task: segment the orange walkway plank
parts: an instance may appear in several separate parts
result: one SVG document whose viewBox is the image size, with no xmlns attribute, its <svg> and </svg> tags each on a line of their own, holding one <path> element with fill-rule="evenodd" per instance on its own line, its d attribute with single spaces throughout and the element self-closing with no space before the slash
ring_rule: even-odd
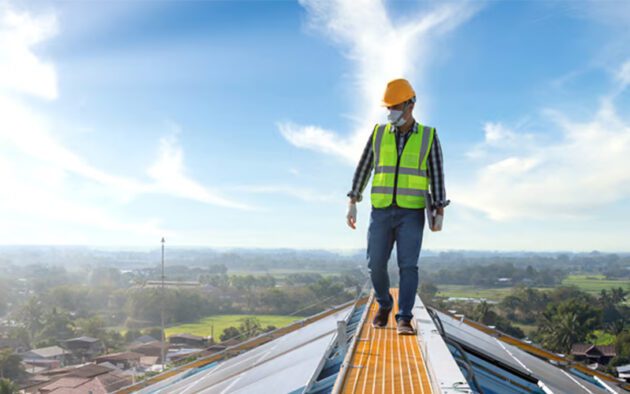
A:
<svg viewBox="0 0 630 394">
<path fill-rule="evenodd" d="M 398 289 L 391 289 L 390 291 L 394 299 L 394 307 L 390 315 L 387 327 L 380 329 L 373 328 L 371 322 L 378 308 L 378 304 L 375 300 L 368 306 L 369 310 L 356 342 L 356 348 L 352 356 L 347 374 L 343 383 L 341 393 L 394 393 L 427 394 L 432 393 L 427 369 L 420 350 L 416 335 L 398 335 L 396 331 L 395 315 L 398 311 L 397 303 L 398 295 Z"/>
</svg>

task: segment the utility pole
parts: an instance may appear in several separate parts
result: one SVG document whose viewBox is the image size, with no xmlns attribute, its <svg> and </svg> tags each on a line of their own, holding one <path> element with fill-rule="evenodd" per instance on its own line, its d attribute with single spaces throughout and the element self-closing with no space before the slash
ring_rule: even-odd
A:
<svg viewBox="0 0 630 394">
<path fill-rule="evenodd" d="M 165 356 L 166 337 L 165 332 L 165 284 L 164 253 L 165 240 L 163 236 L 161 242 L 162 244 L 161 249 L 162 253 L 161 256 L 161 330 L 162 336 L 161 351 L 161 355 L 162 371 L 164 371 L 166 363 Z"/>
</svg>

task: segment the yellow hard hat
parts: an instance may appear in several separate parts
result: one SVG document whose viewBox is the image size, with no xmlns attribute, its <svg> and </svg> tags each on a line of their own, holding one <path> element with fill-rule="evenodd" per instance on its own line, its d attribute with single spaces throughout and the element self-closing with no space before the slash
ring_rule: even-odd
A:
<svg viewBox="0 0 630 394">
<path fill-rule="evenodd" d="M 407 101 L 415 97 L 415 92 L 412 87 L 410 83 L 405 79 L 396 79 L 388 82 L 382 101 L 382 105 L 387 107 L 396 105 Z"/>
</svg>

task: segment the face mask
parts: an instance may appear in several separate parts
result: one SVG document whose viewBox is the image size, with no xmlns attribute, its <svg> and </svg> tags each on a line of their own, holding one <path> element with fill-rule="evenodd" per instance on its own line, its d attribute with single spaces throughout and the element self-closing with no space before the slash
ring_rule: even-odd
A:
<svg viewBox="0 0 630 394">
<path fill-rule="evenodd" d="M 395 126 L 400 126 L 404 125 L 406 121 L 407 120 L 403 118 L 403 115 L 404 111 L 400 110 L 389 110 L 389 112 L 387 116 L 389 122 L 393 124 Z"/>
</svg>

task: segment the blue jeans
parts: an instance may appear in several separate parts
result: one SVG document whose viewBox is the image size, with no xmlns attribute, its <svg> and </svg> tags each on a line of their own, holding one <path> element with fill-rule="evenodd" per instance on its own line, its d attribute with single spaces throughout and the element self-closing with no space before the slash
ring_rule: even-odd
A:
<svg viewBox="0 0 630 394">
<path fill-rule="evenodd" d="M 393 305 L 393 300 L 389 292 L 389 278 L 387 268 L 394 242 L 397 248 L 397 257 L 400 277 L 398 307 L 399 311 L 396 315 L 396 320 L 404 319 L 409 321 L 413 317 L 412 312 L 418 285 L 418 261 L 421 248 L 425 218 L 423 209 L 407 209 L 394 206 L 372 209 L 368 233 L 368 245 L 367 249 L 368 267 L 375 293 L 375 297 L 381 307 L 390 309 Z"/>
</svg>

